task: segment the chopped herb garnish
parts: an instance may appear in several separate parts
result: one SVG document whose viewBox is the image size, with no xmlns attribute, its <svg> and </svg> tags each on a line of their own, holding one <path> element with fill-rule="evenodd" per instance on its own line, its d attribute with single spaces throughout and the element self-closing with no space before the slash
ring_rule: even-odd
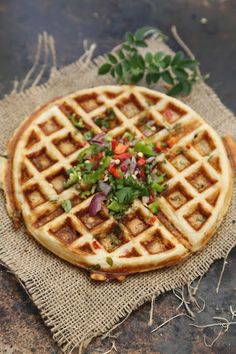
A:
<svg viewBox="0 0 236 354">
<path fill-rule="evenodd" d="M 92 265 L 88 266 L 89 269 L 97 271 L 95 270 L 99 271 L 101 268 L 102 267 L 98 264 L 94 264 L 96 265 Z"/>
<path fill-rule="evenodd" d="M 154 201 L 154 202 L 148 205 L 148 207 L 153 214 L 157 214 L 158 212 L 158 201 Z"/>
<path fill-rule="evenodd" d="M 184 154 L 185 151 L 183 147 L 178 147 L 177 151 L 176 152 L 177 155 Z"/>
<path fill-rule="evenodd" d="M 62 208 L 63 208 L 66 213 L 69 213 L 72 208 L 72 204 L 70 200 L 63 200 L 61 203 Z"/>
<path fill-rule="evenodd" d="M 120 245 L 121 244 L 121 240 L 114 234 L 111 234 L 110 237 L 110 242 L 112 247 L 116 247 Z"/>
<path fill-rule="evenodd" d="M 127 132 L 124 133 L 122 137 L 122 140 L 126 140 L 131 141 L 134 137 L 134 135 L 127 131 Z"/>
<path fill-rule="evenodd" d="M 85 124 L 82 119 L 83 118 L 77 118 L 77 115 L 74 113 L 72 114 L 68 117 L 71 122 L 75 127 L 79 129 L 83 129 L 86 128 Z"/>
<path fill-rule="evenodd" d="M 77 183 L 79 179 L 79 177 L 75 170 L 71 168 L 69 173 L 69 177 L 67 181 L 64 184 L 64 188 L 68 188 Z"/>
<path fill-rule="evenodd" d="M 115 114 L 113 110 L 114 109 L 107 109 L 103 115 L 95 117 L 94 120 L 95 124 L 102 128 L 110 129 L 114 127 L 115 125 Z"/>
<path fill-rule="evenodd" d="M 54 199 L 50 199 L 50 202 L 54 204 L 56 204 L 58 202 L 58 198 L 52 198 Z"/>
<path fill-rule="evenodd" d="M 8 155 L 4 154 L 1 154 L 0 157 L 7 159 L 8 159 Z"/>
<path fill-rule="evenodd" d="M 142 140 L 142 141 L 137 142 L 135 146 L 134 145 L 134 150 L 137 152 L 142 152 L 145 156 L 150 157 L 155 155 L 154 148 L 154 144 L 150 143 L 146 143 L 148 142 Z"/>
<path fill-rule="evenodd" d="M 104 139 L 101 143 L 94 143 L 80 151 L 77 160 L 77 165 L 67 170 L 68 178 L 64 185 L 65 189 L 74 185 L 81 199 L 85 199 L 97 192 L 103 195 L 102 203 L 106 204 L 109 213 L 117 219 L 122 217 L 136 199 L 144 197 L 151 198 L 150 202 L 159 196 L 165 188 L 164 177 L 165 175 L 160 172 L 157 167 L 155 145 L 148 141 L 142 140 L 138 142 L 123 139 L 125 135 L 120 140 L 112 139 L 108 141 Z M 115 248 L 120 242 L 119 237 L 121 233 L 119 226 L 115 226 L 111 232 L 111 243 Z M 93 210 L 100 209 L 101 205 L 94 204 Z M 152 203 L 150 208 L 156 213 L 155 203 Z M 101 191 L 101 181 L 104 185 Z M 130 138 L 131 134 L 127 136 L 126 133 L 126 138 Z M 153 157 L 150 162 L 148 158 Z"/>
<path fill-rule="evenodd" d="M 84 133 L 84 135 L 83 135 L 85 140 L 90 141 L 93 137 L 94 135 L 92 131 L 87 131 L 89 132 Z"/>
<path fill-rule="evenodd" d="M 113 265 L 113 259 L 110 257 L 106 257 L 106 261 L 109 266 L 112 267 Z"/>
</svg>

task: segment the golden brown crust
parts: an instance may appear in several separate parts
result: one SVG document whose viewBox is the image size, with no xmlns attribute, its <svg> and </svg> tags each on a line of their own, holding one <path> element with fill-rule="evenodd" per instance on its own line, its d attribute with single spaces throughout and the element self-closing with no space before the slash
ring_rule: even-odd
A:
<svg viewBox="0 0 236 354">
<path fill-rule="evenodd" d="M 228 134 L 223 139 L 226 150 L 228 154 L 231 165 L 233 170 L 235 170 L 236 168 L 236 143 L 232 136 Z"/>
<path fill-rule="evenodd" d="M 122 281 L 125 275 L 152 270 L 173 265 L 181 262 L 193 252 L 201 250 L 215 232 L 227 211 L 231 199 L 233 188 L 233 177 L 224 148 L 217 134 L 192 110 L 180 102 L 174 99 L 147 89 L 128 86 L 119 87 L 119 93 L 116 86 L 109 86 L 80 91 L 65 98 L 53 100 L 38 109 L 20 125 L 9 142 L 7 150 L 9 158 L 4 183 L 9 215 L 18 223 L 22 212 L 27 231 L 42 245 L 62 258 L 77 266 L 88 269 L 93 267 L 100 263 L 101 271 L 92 271 L 91 278 L 96 280 L 117 279 Z M 38 186 L 32 184 L 30 179 L 20 183 L 16 170 L 23 156 L 18 144 L 25 139 L 26 134 L 36 122 L 39 130 L 47 123 L 41 123 L 43 115 L 66 102 L 73 110 L 77 109 L 86 121 L 90 123 L 95 132 L 100 132 L 92 120 L 93 112 L 102 110 L 104 105 L 113 104 L 123 112 L 117 113 L 121 121 L 127 113 L 126 126 L 137 131 L 136 117 L 142 110 L 145 105 L 145 96 L 149 101 L 146 112 L 150 110 L 150 98 L 153 105 L 158 108 L 158 113 L 152 112 L 155 119 L 165 121 L 164 113 L 168 108 L 172 110 L 171 122 L 166 123 L 171 126 L 180 121 L 182 125 L 182 130 L 171 134 L 177 139 L 177 147 L 185 148 L 183 164 L 187 163 L 188 168 L 181 170 L 181 161 L 178 156 L 170 151 L 165 172 L 167 177 L 171 173 L 168 194 L 160 198 L 160 205 L 161 213 L 167 217 L 167 222 L 159 218 L 153 227 L 150 227 L 139 235 L 133 234 L 134 248 L 125 249 L 125 244 L 119 249 L 124 249 L 126 256 L 116 250 L 107 252 L 107 245 L 102 243 L 103 255 L 96 252 L 92 244 L 93 240 L 90 236 L 90 229 L 85 223 L 81 230 L 76 225 L 75 215 L 83 217 L 80 211 L 89 203 L 89 199 L 80 205 L 81 201 L 74 205 L 71 213 L 67 217 L 61 212 L 56 212 L 54 206 L 44 200 L 45 191 L 41 191 Z M 37 205 L 27 206 L 27 196 L 35 191 L 42 200 L 44 208 Z M 171 245 L 170 249 L 162 245 L 158 253 L 153 253 L 153 237 L 160 242 L 164 239 L 166 243 Z M 34 151 L 30 143 L 23 149 L 37 166 L 39 157 L 34 152 L 29 155 L 28 151 Z M 40 143 L 40 139 L 48 139 L 46 130 L 38 137 L 34 132 L 33 140 L 34 144 Z M 92 230 L 92 234 L 97 234 L 100 227 L 103 233 L 107 221 L 103 221 Z M 76 235 L 77 231 L 85 233 L 86 242 L 82 245 Z M 71 126 L 63 129 L 69 129 L 68 141 L 71 150 L 71 141 L 75 144 Z M 133 208 L 137 210 L 141 208 L 148 216 L 146 208 L 137 201 Z M 106 262 L 106 256 L 112 256 L 115 264 L 111 268 Z M 63 136 L 56 132 L 54 141 L 57 147 Z M 178 193 L 184 204 L 178 205 L 174 199 Z M 180 184 L 177 180 L 183 180 L 183 175 L 188 184 L 188 188 Z M 165 129 L 155 135 L 157 140 L 163 136 Z M 46 163 L 53 166 L 54 161 L 46 156 Z M 127 226 L 131 231 L 134 226 L 127 220 Z M 197 217 L 207 219 L 199 225 Z M 217 195 L 216 201 L 212 200 L 211 192 Z M 77 192 L 66 191 L 74 198 Z M 208 157 L 209 152 L 214 155 L 212 161 Z M 207 187 L 199 186 L 199 181 Z M 40 170 L 40 179 L 44 172 Z M 51 181 L 47 188 L 52 188 Z M 226 191 L 224 185 L 230 186 Z M 145 133 L 138 132 L 140 137 Z M 64 118 L 59 124 L 64 124 Z M 118 131 L 123 130 L 117 126 Z M 186 174 L 188 170 L 193 172 Z M 103 238 L 98 242 L 104 242 Z M 195 199 L 200 201 L 196 204 Z M 46 225 L 55 225 L 50 227 Z"/>
</svg>

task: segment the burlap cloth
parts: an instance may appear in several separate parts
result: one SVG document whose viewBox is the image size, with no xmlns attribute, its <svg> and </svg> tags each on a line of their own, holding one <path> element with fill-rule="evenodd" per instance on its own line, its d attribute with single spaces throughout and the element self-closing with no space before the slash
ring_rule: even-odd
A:
<svg viewBox="0 0 236 354">
<path fill-rule="evenodd" d="M 227 251 L 235 244 L 235 225 L 232 221 L 235 216 L 236 197 L 234 191 L 234 197 L 226 217 L 218 232 L 203 251 L 194 255 L 182 264 L 171 268 L 128 277 L 123 283 L 114 282 L 102 283 L 96 283 L 91 281 L 86 273 L 70 265 L 47 252 L 21 229 L 16 231 L 12 227 L 12 223 L 7 214 L 3 193 L 1 193 L 0 213 L 1 217 L 0 230 L 0 258 L 16 275 L 23 282 L 46 323 L 52 332 L 54 340 L 61 346 L 65 353 L 69 353 L 73 348 L 89 341 L 94 337 L 106 332 L 117 322 L 153 296 L 185 284 L 204 274 L 209 268 L 213 261 L 226 255 Z M 38 106 L 57 96 L 65 95 L 76 90 L 114 82 L 110 77 L 97 77 L 97 64 L 102 62 L 105 58 L 100 57 L 94 63 L 81 60 L 58 71 L 54 69 L 53 74 L 46 84 L 39 86 L 35 86 L 21 93 L 13 93 L 0 102 L 0 124 L 2 128 L 0 132 L 1 149 L 3 150 L 6 142 L 22 120 Z M 236 121 L 233 115 L 222 103 L 213 91 L 205 83 L 199 83 L 185 102 L 199 113 L 222 135 L 229 132 L 236 138 Z M 149 40 L 149 50 L 154 51 L 158 50 L 171 51 L 168 47 L 155 38 Z"/>
</svg>

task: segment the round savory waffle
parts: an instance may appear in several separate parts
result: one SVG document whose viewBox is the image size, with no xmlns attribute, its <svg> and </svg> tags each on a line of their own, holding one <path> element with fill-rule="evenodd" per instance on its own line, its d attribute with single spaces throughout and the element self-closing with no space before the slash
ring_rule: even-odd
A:
<svg viewBox="0 0 236 354">
<path fill-rule="evenodd" d="M 147 88 L 131 86 L 102 86 L 76 92 L 65 97 L 57 99 L 38 109 L 18 127 L 8 145 L 8 158 L 5 170 L 4 186 L 8 212 L 15 222 L 22 218 L 28 231 L 36 240 L 53 253 L 75 265 L 89 269 L 93 279 L 104 280 L 110 277 L 122 280 L 126 274 L 151 270 L 180 263 L 193 252 L 199 251 L 213 235 L 220 224 L 228 208 L 232 193 L 232 173 L 223 143 L 217 133 L 193 110 L 178 100 Z M 130 133 L 138 140 L 146 139 L 166 147 L 158 152 L 155 158 L 159 170 L 163 173 L 167 187 L 158 199 L 159 208 L 155 217 L 142 198 L 136 199 L 119 222 L 108 211 L 105 205 L 92 217 L 89 208 L 93 195 L 81 200 L 75 185 L 65 189 L 69 169 L 75 165 L 79 151 L 90 144 L 85 138 L 89 134 L 97 135 L 103 131 L 117 141 L 126 133 Z M 113 124 L 104 126 L 99 123 L 110 109 L 113 113 Z M 70 201 L 70 210 L 66 212 L 61 205 L 63 200 Z M 74 125 L 70 117 L 84 121 L 79 127 Z M 175 144 L 165 144 L 172 139 Z"/>
</svg>

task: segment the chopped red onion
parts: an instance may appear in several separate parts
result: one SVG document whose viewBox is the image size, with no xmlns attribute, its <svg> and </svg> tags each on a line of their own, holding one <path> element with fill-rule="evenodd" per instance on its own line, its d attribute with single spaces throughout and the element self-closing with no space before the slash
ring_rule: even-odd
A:
<svg viewBox="0 0 236 354">
<path fill-rule="evenodd" d="M 121 164 L 120 167 L 127 166 L 130 164 L 131 160 L 129 159 L 124 160 Z"/>
<path fill-rule="evenodd" d="M 103 141 L 105 135 L 107 135 L 103 132 L 102 132 L 93 137 L 92 141 L 91 139 L 92 143 L 93 143 L 101 145 L 105 145 L 104 139 Z"/>
<path fill-rule="evenodd" d="M 142 198 L 142 202 L 145 204 L 147 204 L 149 201 L 149 197 L 147 196 L 143 196 Z"/>
<path fill-rule="evenodd" d="M 149 163 L 155 160 L 155 159 L 154 155 L 153 157 L 149 157 L 146 161 L 148 163 Z"/>
<path fill-rule="evenodd" d="M 144 135 L 148 137 L 152 135 L 152 131 L 149 129 L 145 129 L 143 132 Z"/>
<path fill-rule="evenodd" d="M 110 185 L 102 181 L 99 181 L 98 184 L 99 188 L 102 193 L 104 193 L 104 195 L 108 195 L 112 188 Z"/>
<path fill-rule="evenodd" d="M 96 214 L 100 211 L 102 207 L 102 203 L 106 198 L 105 194 L 103 193 L 99 193 L 95 194 L 90 203 L 89 208 L 89 215 L 92 216 L 96 216 Z"/>
<path fill-rule="evenodd" d="M 131 174 L 133 174 L 136 168 L 137 163 L 135 158 L 134 155 L 131 159 L 130 168 L 129 169 Z"/>
</svg>

